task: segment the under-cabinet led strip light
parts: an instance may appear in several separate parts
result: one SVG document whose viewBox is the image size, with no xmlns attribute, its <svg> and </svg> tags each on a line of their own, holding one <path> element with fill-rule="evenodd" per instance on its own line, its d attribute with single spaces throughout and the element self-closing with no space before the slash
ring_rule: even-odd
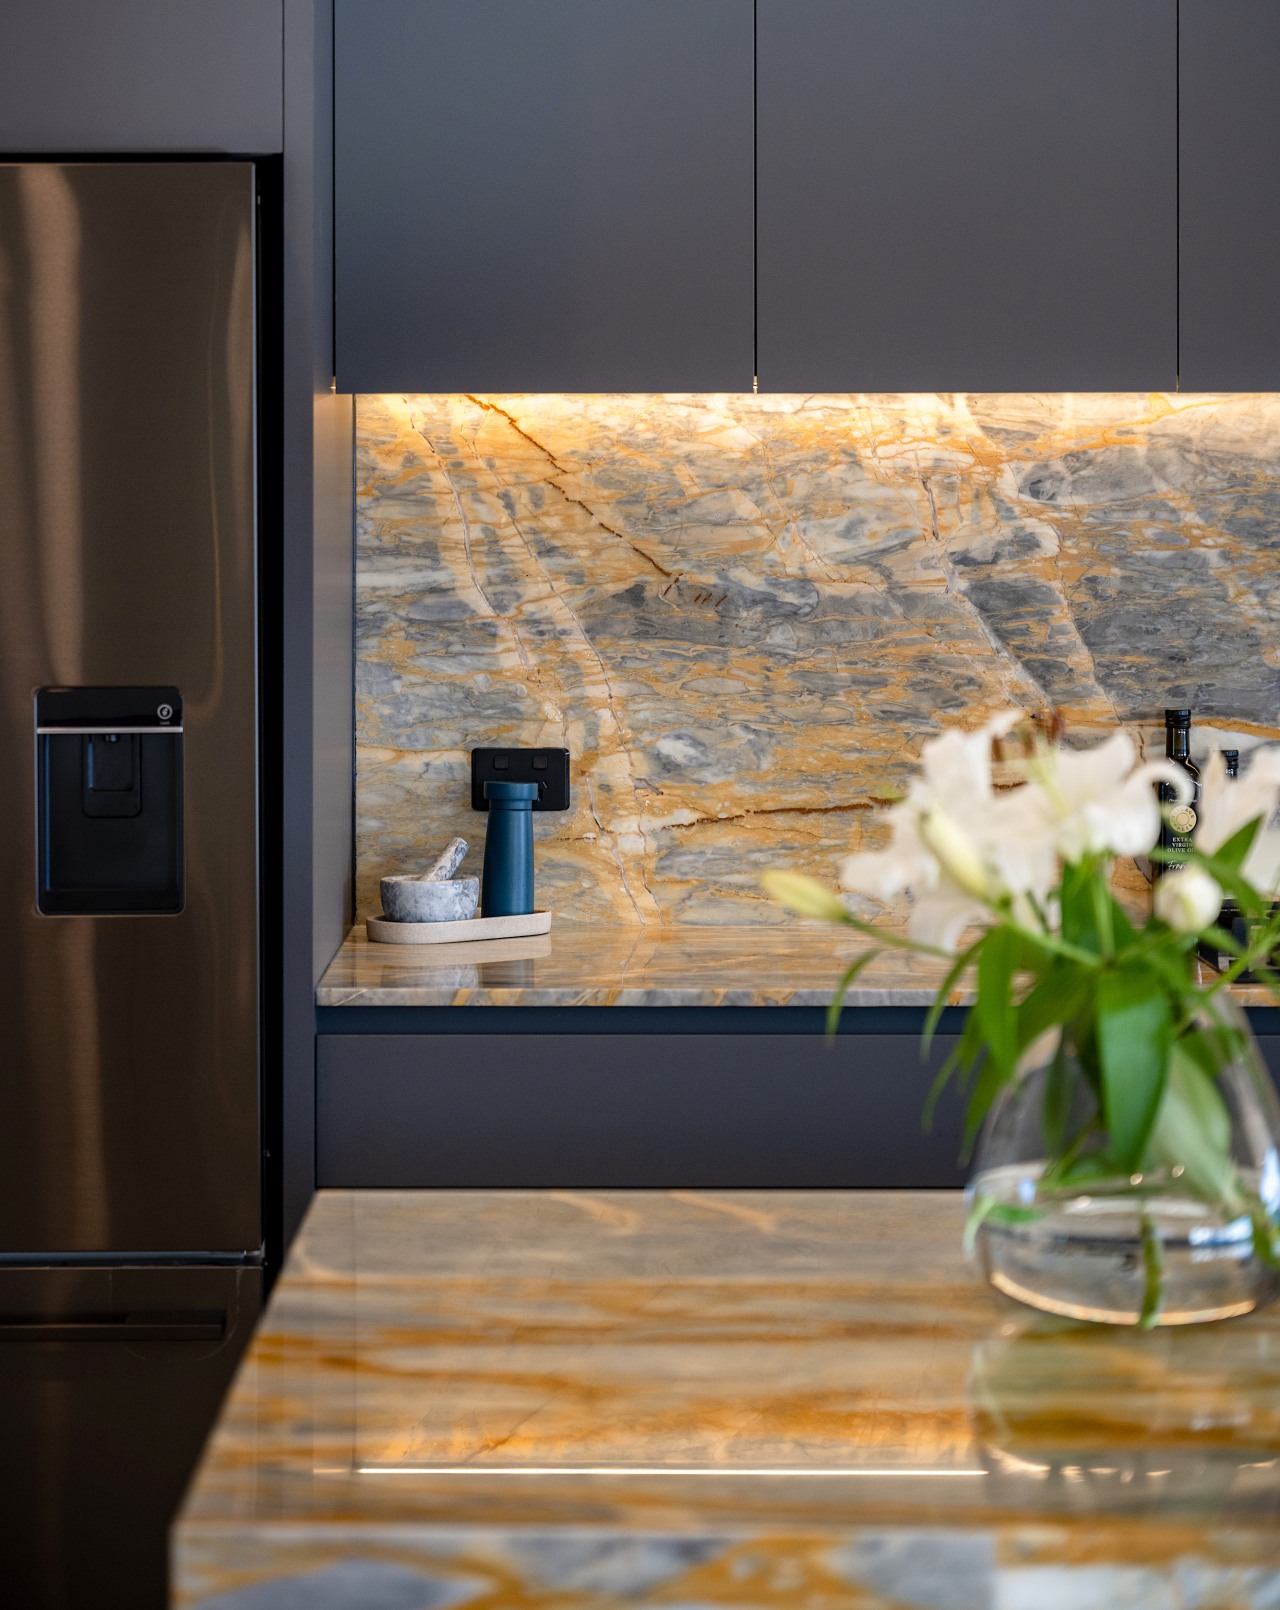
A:
<svg viewBox="0 0 1280 1610">
<path fill-rule="evenodd" d="M 369 1465 L 354 1467 L 354 1473 L 361 1475 L 443 1476 L 597 1476 L 620 1477 L 702 1477 L 731 1478 L 740 1476 L 761 1477 L 981 1477 L 990 1473 L 985 1469 L 937 1467 L 790 1467 L 556 1466 L 505 1466 L 463 1465 Z M 349 1468 L 321 1468 L 315 1474 L 351 1474 Z"/>
</svg>

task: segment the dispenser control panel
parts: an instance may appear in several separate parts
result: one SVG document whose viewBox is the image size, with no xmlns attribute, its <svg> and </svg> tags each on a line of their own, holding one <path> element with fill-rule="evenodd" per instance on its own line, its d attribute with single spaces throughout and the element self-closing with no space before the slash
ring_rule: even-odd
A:
<svg viewBox="0 0 1280 1610">
<path fill-rule="evenodd" d="M 183 726 L 181 693 L 173 686 L 150 687 L 61 687 L 40 689 L 36 695 L 35 728 L 37 751 L 37 907 L 45 915 L 174 914 L 184 903 L 183 826 Z"/>
</svg>

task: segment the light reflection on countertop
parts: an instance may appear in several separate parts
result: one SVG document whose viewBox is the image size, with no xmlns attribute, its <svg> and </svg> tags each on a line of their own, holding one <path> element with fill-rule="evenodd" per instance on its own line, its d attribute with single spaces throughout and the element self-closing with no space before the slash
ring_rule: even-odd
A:
<svg viewBox="0 0 1280 1610">
<path fill-rule="evenodd" d="M 362 924 L 353 929 L 319 983 L 315 1000 L 320 1007 L 405 1006 L 676 1007 L 792 1006 L 825 1008 L 844 969 L 876 942 L 855 932 L 812 923 L 753 927 L 632 927 L 561 923 L 543 937 L 423 946 L 399 946 L 369 942 Z M 887 947 L 860 975 L 846 997 L 848 1007 L 929 1006 L 948 969 L 937 959 Z M 1256 986 L 1232 990 L 1245 1004 L 1275 1004 L 1266 990 Z M 967 1004 L 972 994 L 968 987 L 951 991 L 951 1004 Z"/>
<path fill-rule="evenodd" d="M 695 1607 L 968 1606 L 1273 1606 L 1280 1597 L 1280 1312 L 1145 1335 L 1039 1317 L 993 1296 L 959 1254 L 963 1204 L 958 1192 L 324 1192 L 316 1201 L 221 1417 L 174 1533 L 177 1604 L 256 1605 L 264 1583 L 331 1602 L 454 1605 L 509 1610 L 583 1602 L 607 1610 L 652 1603 Z"/>
<path fill-rule="evenodd" d="M 780 1005 L 825 1007 L 848 962 L 869 948 L 868 940 L 854 932 L 813 924 L 760 927 L 632 927 L 561 923 L 540 939 L 403 947 L 368 941 L 362 924 L 354 929 L 321 980 L 316 997 L 319 1006 L 757 1006 Z M 928 1005 L 946 972 L 945 965 L 910 952 L 888 949 L 861 974 L 849 997 L 849 1005 Z"/>
</svg>

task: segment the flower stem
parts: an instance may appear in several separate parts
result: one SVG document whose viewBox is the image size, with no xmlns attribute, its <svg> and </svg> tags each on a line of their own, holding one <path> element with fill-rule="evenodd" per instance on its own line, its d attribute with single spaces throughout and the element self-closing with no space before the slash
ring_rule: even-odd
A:
<svg viewBox="0 0 1280 1610">
<path fill-rule="evenodd" d="M 1111 960 L 1115 954 L 1114 931 L 1109 897 L 1096 871 L 1090 879 L 1090 890 L 1101 951 L 1104 959 Z"/>
<path fill-rule="evenodd" d="M 1280 917 L 1267 924 L 1260 934 L 1219 976 L 1214 982 L 1197 990 L 1195 1006 L 1189 1008 L 1174 1033 L 1181 1033 L 1195 1021 L 1204 1002 L 1232 983 L 1256 962 L 1266 960 L 1280 941 Z M 1280 979 L 1268 977 L 1265 970 L 1260 981 L 1275 997 L 1280 998 Z"/>
<path fill-rule="evenodd" d="M 1152 1221 L 1144 1204 L 1141 1217 L 1141 1232 L 1144 1281 L 1143 1300 L 1138 1324 L 1144 1330 L 1153 1328 L 1158 1321 L 1163 1301 L 1163 1246 L 1158 1230 Z"/>
</svg>

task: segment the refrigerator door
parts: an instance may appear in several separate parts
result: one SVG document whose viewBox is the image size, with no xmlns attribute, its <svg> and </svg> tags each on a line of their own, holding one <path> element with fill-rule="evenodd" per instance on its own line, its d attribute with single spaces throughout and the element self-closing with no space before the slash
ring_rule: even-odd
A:
<svg viewBox="0 0 1280 1610">
<path fill-rule="evenodd" d="M 258 1044 L 255 512 L 254 169 L 246 162 L 0 163 L 0 863 L 0 1254 L 245 1254 L 261 1245 Z"/>
<path fill-rule="evenodd" d="M 0 1464 L 8 1476 L 0 1517 L 5 1605 L 104 1610 L 162 1610 L 166 1602 L 166 1532 L 261 1308 L 261 1270 L 244 1266 L 232 1268 L 0 1269 Z"/>
</svg>

